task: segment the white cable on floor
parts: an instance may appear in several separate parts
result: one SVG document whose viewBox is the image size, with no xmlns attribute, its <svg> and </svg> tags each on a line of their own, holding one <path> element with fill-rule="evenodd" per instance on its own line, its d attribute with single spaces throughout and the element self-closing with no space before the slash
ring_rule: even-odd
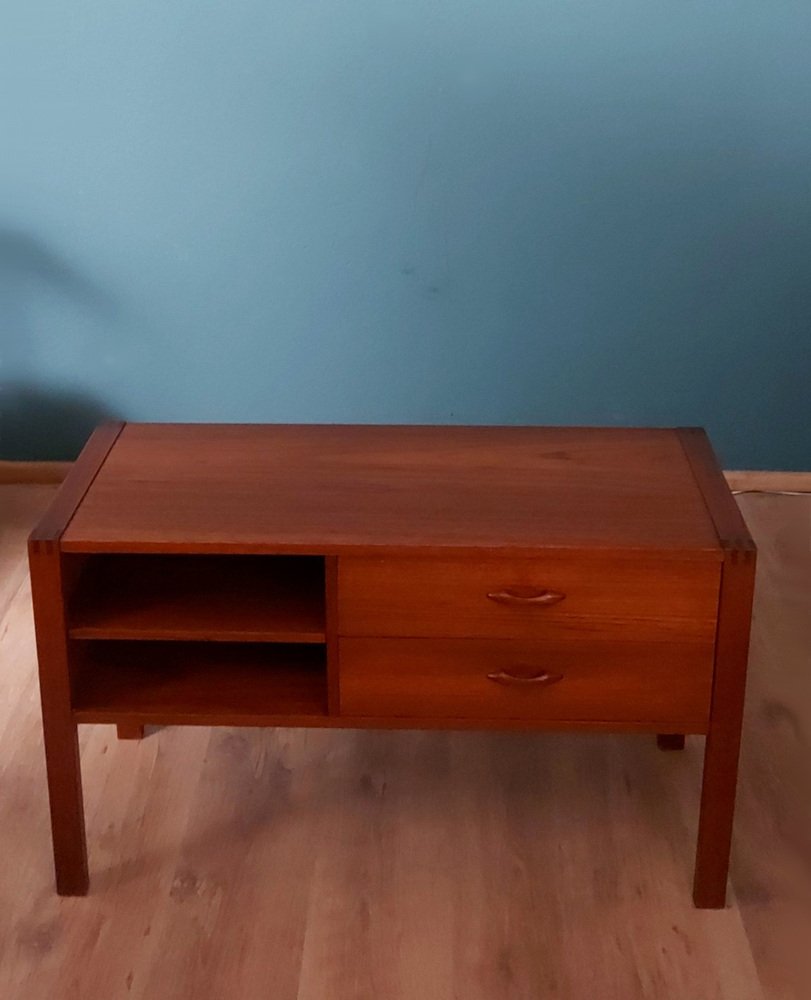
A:
<svg viewBox="0 0 811 1000">
<path fill-rule="evenodd" d="M 811 496 L 811 491 L 768 490 L 762 489 L 745 489 L 741 490 L 731 490 L 733 495 L 752 494 L 762 494 L 788 496 Z"/>
</svg>

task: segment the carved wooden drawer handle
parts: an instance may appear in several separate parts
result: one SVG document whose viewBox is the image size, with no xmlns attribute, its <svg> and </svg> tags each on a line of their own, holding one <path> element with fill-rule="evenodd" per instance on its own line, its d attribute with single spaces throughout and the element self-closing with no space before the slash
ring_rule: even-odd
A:
<svg viewBox="0 0 811 1000">
<path fill-rule="evenodd" d="M 487 678 L 494 682 L 506 685 L 523 684 L 550 685 L 558 682 L 563 679 L 563 674 L 551 673 L 545 671 L 540 671 L 534 674 L 528 675 L 519 675 L 513 674 L 505 670 L 500 671 L 487 674 Z"/>
<path fill-rule="evenodd" d="M 539 605 L 552 605 L 563 601 L 566 595 L 552 590 L 543 590 L 531 587 L 510 587 L 497 591 L 487 593 L 487 598 L 497 603 L 516 606 Z"/>
</svg>

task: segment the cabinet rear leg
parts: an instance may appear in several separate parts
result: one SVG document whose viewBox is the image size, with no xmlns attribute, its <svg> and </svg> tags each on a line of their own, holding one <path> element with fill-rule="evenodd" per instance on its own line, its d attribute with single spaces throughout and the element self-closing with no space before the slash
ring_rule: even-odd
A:
<svg viewBox="0 0 811 1000">
<path fill-rule="evenodd" d="M 144 736 L 144 725 L 128 723 L 122 723 L 117 725 L 117 736 L 119 740 L 141 740 Z"/>
</svg>

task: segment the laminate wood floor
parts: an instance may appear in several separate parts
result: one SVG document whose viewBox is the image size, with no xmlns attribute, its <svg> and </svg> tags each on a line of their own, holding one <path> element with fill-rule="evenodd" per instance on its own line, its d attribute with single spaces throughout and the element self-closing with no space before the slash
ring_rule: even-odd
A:
<svg viewBox="0 0 811 1000">
<path fill-rule="evenodd" d="M 761 548 L 730 904 L 726 911 L 695 911 L 690 898 L 702 741 L 692 737 L 683 753 L 661 753 L 650 736 L 169 729 L 152 732 L 143 742 L 117 742 L 113 727 L 83 726 L 82 748 L 92 893 L 84 899 L 61 899 L 54 894 L 25 535 L 52 495 L 52 486 L 2 486 L 0 490 L 0 999 L 5 1000 L 452 1000 L 671 1000 L 807 1000 L 811 987 L 811 497 L 744 496 L 740 503 Z"/>
</svg>

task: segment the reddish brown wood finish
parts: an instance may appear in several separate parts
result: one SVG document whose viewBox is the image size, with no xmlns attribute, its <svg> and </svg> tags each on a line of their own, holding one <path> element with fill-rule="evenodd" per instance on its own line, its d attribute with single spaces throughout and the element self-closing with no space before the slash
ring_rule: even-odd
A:
<svg viewBox="0 0 811 1000">
<path fill-rule="evenodd" d="M 654 556 L 641 554 L 634 559 L 587 553 L 555 553 L 541 553 L 537 558 L 484 559 L 349 557 L 340 559 L 338 594 L 341 635 L 367 636 L 485 637 L 562 639 L 582 636 L 656 642 L 693 640 L 711 651 L 714 638 L 719 582 L 718 563 L 669 560 L 664 564 Z M 506 591 L 555 591 L 565 595 L 563 600 L 547 603 L 494 601 L 489 595 Z"/>
<path fill-rule="evenodd" d="M 354 716 L 461 717 L 484 720 L 531 718 L 537 721 L 611 721 L 645 723 L 653 732 L 665 722 L 680 719 L 685 732 L 706 732 L 712 681 L 712 651 L 690 643 L 670 642 L 653 651 L 644 643 L 603 641 L 598 639 L 528 641 L 468 639 L 400 639 L 356 638 L 340 640 L 341 710 Z M 541 672 L 562 676 L 558 683 L 522 683 L 520 677 L 535 677 Z M 512 683 L 497 683 L 488 676 L 507 673 L 520 679 Z"/>
<path fill-rule="evenodd" d="M 144 736 L 144 725 L 121 723 L 117 725 L 117 737 L 121 740 L 141 740 Z"/>
<path fill-rule="evenodd" d="M 709 729 L 706 743 L 693 897 L 697 907 L 720 908 L 725 905 L 734 814 L 756 563 L 756 548 L 739 509 L 720 471 L 719 465 L 704 431 L 698 428 L 685 428 L 678 432 L 695 477 L 700 486 L 724 554 L 718 615 L 713 692 Z"/>
<path fill-rule="evenodd" d="M 58 549 L 41 547 L 40 540 L 32 544 L 29 556 L 32 595 L 34 606 L 43 724 L 43 732 L 50 804 L 52 835 L 57 891 L 64 895 L 82 895 L 88 891 L 88 873 L 77 727 L 72 715 L 70 666 L 64 614 L 63 583 Z"/>
<path fill-rule="evenodd" d="M 327 715 L 327 687 L 324 648 L 310 645 L 197 643 L 153 643 L 111 642 L 83 644 L 76 661 L 73 702 L 75 719 L 80 722 L 122 722 L 163 724 L 242 725 L 305 725 L 309 717 Z"/>
<path fill-rule="evenodd" d="M 685 738 L 684 734 L 669 733 L 667 734 L 657 734 L 657 746 L 664 751 L 679 751 L 684 749 L 685 745 Z"/>
<path fill-rule="evenodd" d="M 266 713 L 234 711 L 227 714 L 211 709 L 192 715 L 172 709 L 161 709 L 155 713 L 123 708 L 119 705 L 83 709 L 74 713 L 77 722 L 99 724 L 129 724 L 133 717 L 143 720 L 143 725 L 163 726 L 186 725 L 265 728 L 270 727 L 293 728 L 379 730 L 472 731 L 559 732 L 653 734 L 651 724 L 646 722 L 599 720 L 555 720 L 508 718 L 492 719 L 474 719 L 462 717 L 435 717 L 357 716 L 345 713 L 335 716 L 313 710 L 302 714 Z M 678 720 L 672 720 L 670 724 L 678 724 Z"/>
<path fill-rule="evenodd" d="M 716 540 L 677 436 L 670 430 L 511 427 L 158 425 L 128 424 L 64 537 L 64 551 L 263 552 L 330 555 L 378 551 L 482 556 L 482 550 L 537 556 L 539 549 L 653 550 L 663 559 L 673 556 L 720 561 Z"/>
<path fill-rule="evenodd" d="M 694 477 L 700 489 L 719 542 L 725 552 L 737 551 L 754 553 L 756 548 L 743 516 L 726 481 L 716 456 L 705 431 L 701 428 L 678 428 L 677 433 Z"/>
<path fill-rule="evenodd" d="M 183 640 L 321 643 L 325 641 L 323 559 L 303 557 L 246 557 L 102 555 L 87 558 L 69 615 L 69 633 L 72 638 L 99 639 Z"/>
<path fill-rule="evenodd" d="M 62 536 L 125 426 L 124 422 L 110 422 L 101 425 L 95 430 L 65 478 L 49 508 L 29 536 L 29 552 L 33 545 L 37 551 L 49 552 L 60 546 Z"/>
<path fill-rule="evenodd" d="M 59 546 L 61 536 L 121 431 L 123 424 L 117 423 L 102 426 L 96 430 L 60 488 L 52 504 L 29 537 L 29 562 L 35 623 L 43 722 L 43 733 L 48 781 L 54 858 L 57 891 L 64 895 L 82 895 L 88 891 L 88 873 L 77 727 L 72 715 L 70 654 L 65 615 L 65 609 L 76 576 L 64 568 Z"/>
<path fill-rule="evenodd" d="M 710 725 L 706 743 L 694 885 L 694 899 L 697 907 L 718 908 L 725 906 L 736 791 L 755 569 L 755 552 L 750 549 L 729 550 L 724 566 L 720 605 Z"/>
<path fill-rule="evenodd" d="M 96 431 L 30 543 L 58 891 L 78 894 L 87 888 L 76 722 L 115 723 L 123 739 L 137 736 L 144 724 L 164 724 L 607 730 L 675 734 L 708 732 L 694 895 L 698 906 L 721 906 L 725 898 L 755 550 L 702 431 L 533 428 L 114 425 Z M 661 747 L 683 746 L 683 735 L 659 735 Z"/>
<path fill-rule="evenodd" d="M 339 657 L 338 628 L 338 557 L 330 556 L 325 559 L 325 588 L 327 656 L 328 700 L 329 714 L 337 717 L 340 712 Z"/>
</svg>

